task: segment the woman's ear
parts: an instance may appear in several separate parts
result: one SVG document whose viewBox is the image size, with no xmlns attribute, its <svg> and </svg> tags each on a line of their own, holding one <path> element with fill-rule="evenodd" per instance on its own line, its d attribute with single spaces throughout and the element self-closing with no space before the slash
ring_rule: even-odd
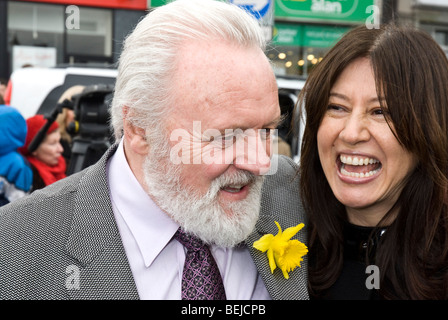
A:
<svg viewBox="0 0 448 320">
<path fill-rule="evenodd" d="M 146 155 L 149 150 L 149 145 L 146 138 L 146 130 L 137 126 L 129 120 L 129 112 L 131 112 L 128 107 L 124 107 L 123 112 L 124 136 L 128 146 L 132 149 L 132 151 L 138 154 L 142 155 Z"/>
</svg>

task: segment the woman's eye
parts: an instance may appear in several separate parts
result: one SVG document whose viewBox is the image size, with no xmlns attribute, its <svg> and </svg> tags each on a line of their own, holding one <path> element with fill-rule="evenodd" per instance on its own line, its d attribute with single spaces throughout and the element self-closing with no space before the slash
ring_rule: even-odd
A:
<svg viewBox="0 0 448 320">
<path fill-rule="evenodd" d="M 232 135 L 227 135 L 216 137 L 213 142 L 217 145 L 222 146 L 223 148 L 231 146 L 233 144 L 235 137 L 235 135 L 231 134 Z"/>
<path fill-rule="evenodd" d="M 379 108 L 380 109 L 375 109 L 373 112 L 374 115 L 383 115 L 384 114 L 383 110 Z"/>
<path fill-rule="evenodd" d="M 329 112 L 330 111 L 342 111 L 343 109 L 344 108 L 338 105 L 333 104 L 329 104 L 327 108 Z"/>
<path fill-rule="evenodd" d="M 390 114 L 387 109 L 382 108 L 378 108 L 378 109 L 373 110 L 373 115 L 383 117 L 387 119 L 388 118 L 390 118 Z"/>
</svg>

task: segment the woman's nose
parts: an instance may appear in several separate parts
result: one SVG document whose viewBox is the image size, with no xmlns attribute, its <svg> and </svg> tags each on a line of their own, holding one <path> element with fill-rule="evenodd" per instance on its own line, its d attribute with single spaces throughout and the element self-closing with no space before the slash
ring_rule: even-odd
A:
<svg viewBox="0 0 448 320">
<path fill-rule="evenodd" d="M 361 115 L 352 114 L 347 118 L 344 126 L 339 135 L 342 140 L 348 144 L 352 144 L 353 145 L 362 142 L 368 141 L 370 138 L 370 133 L 368 129 L 368 125 L 366 119 Z"/>
</svg>

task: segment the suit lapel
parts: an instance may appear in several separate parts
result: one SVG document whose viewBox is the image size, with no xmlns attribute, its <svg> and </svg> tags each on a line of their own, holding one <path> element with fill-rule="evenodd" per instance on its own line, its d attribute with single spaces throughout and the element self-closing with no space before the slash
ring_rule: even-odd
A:
<svg viewBox="0 0 448 320">
<path fill-rule="evenodd" d="M 301 263 L 301 267 L 297 267 L 293 271 L 289 273 L 289 279 L 285 279 L 282 272 L 278 267 L 271 273 L 266 252 L 264 253 L 252 247 L 253 243 L 266 234 L 270 234 L 277 235 L 278 229 L 274 221 L 277 221 L 283 229 L 294 226 L 302 222 L 307 224 L 306 218 L 304 212 L 299 195 L 298 182 L 300 180 L 295 179 L 295 168 L 280 158 L 278 171 L 275 175 L 267 176 L 262 189 L 262 194 L 260 216 L 254 230 L 246 240 L 246 244 L 249 249 L 255 264 L 272 298 L 281 300 L 304 299 L 308 299 L 307 282 L 307 254 Z M 307 244 L 306 226 L 292 238 Z"/>
<path fill-rule="evenodd" d="M 74 207 L 73 219 L 66 247 L 67 252 L 79 263 L 79 289 L 69 290 L 69 294 L 75 299 L 139 299 L 138 294 L 115 220 L 109 194 L 106 172 L 106 165 L 108 158 L 117 150 L 115 145 L 101 159 L 98 163 L 88 168 L 80 181 Z"/>
</svg>

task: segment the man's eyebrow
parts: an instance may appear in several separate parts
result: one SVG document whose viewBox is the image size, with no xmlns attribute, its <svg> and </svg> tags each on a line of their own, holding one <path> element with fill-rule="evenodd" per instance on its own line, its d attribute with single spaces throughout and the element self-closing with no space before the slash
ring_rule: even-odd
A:
<svg viewBox="0 0 448 320">
<path fill-rule="evenodd" d="M 343 94 L 336 92 L 330 92 L 330 97 L 335 97 L 346 101 L 349 102 L 352 100 L 347 96 Z M 380 97 L 376 96 L 369 99 L 368 102 L 372 103 L 373 102 L 378 102 L 385 101 L 385 99 L 384 97 Z"/>
<path fill-rule="evenodd" d="M 287 119 L 287 114 L 284 114 L 277 117 L 268 123 L 263 126 L 263 129 L 272 128 L 270 129 L 275 129 L 280 125 L 281 125 L 283 121 Z M 253 129 L 250 127 L 248 127 L 236 125 L 235 126 L 228 128 L 223 129 L 219 129 L 219 131 L 223 134 L 221 135 L 225 135 L 226 131 L 229 130 L 233 130 L 233 131 L 237 130 L 241 130 L 243 131 L 249 129 Z"/>
</svg>

